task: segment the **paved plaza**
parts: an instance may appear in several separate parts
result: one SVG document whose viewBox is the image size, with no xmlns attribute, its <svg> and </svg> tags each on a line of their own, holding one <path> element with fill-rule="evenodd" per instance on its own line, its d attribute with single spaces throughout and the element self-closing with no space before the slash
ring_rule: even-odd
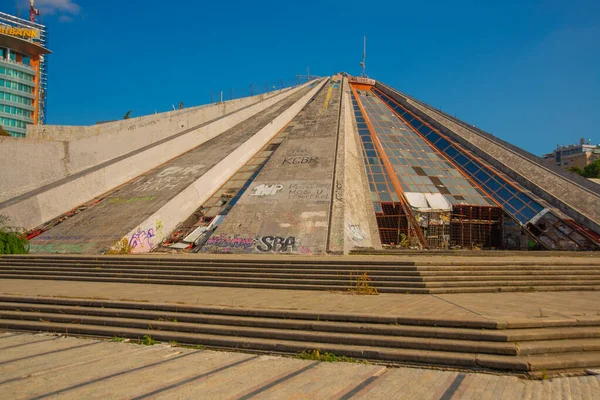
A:
<svg viewBox="0 0 600 400">
<path fill-rule="evenodd" d="M 0 399 L 141 399 L 150 398 L 173 399 L 351 399 L 496 399 L 597 399 L 600 392 L 600 377 L 591 375 L 540 380 L 529 380 L 518 377 L 460 371 L 417 368 L 341 362 L 324 362 L 269 355 L 190 349 L 161 344 L 151 346 L 41 334 L 14 333 L 0 333 Z"/>
</svg>

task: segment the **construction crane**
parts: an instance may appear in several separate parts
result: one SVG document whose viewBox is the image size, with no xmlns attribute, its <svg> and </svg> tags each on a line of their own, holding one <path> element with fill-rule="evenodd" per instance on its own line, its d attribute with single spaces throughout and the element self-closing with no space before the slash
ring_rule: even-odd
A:
<svg viewBox="0 0 600 400">
<path fill-rule="evenodd" d="M 39 10 L 35 8 L 34 1 L 35 0 L 30 0 L 30 21 L 34 23 L 37 23 L 37 16 L 40 16 L 40 12 Z"/>
</svg>

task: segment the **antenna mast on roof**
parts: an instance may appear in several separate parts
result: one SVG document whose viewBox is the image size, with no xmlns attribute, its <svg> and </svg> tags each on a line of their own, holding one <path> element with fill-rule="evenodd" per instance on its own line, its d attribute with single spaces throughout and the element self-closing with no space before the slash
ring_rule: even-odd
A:
<svg viewBox="0 0 600 400">
<path fill-rule="evenodd" d="M 40 15 L 40 11 L 34 7 L 34 0 L 30 0 L 30 21 L 34 23 L 37 23 L 36 17 Z"/>
<path fill-rule="evenodd" d="M 360 63 L 362 70 L 361 77 L 367 77 L 366 72 L 366 36 L 364 36 L 364 41 L 363 58 L 361 63 Z"/>
</svg>

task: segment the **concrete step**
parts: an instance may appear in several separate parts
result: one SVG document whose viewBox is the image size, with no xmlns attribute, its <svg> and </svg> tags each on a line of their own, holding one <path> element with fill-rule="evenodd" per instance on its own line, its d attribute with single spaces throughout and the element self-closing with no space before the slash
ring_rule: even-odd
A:
<svg viewBox="0 0 600 400">
<path fill-rule="evenodd" d="M 295 330 L 259 327 L 241 327 L 237 325 L 200 324 L 196 323 L 164 321 L 153 319 L 114 317 L 96 316 L 94 310 L 89 310 L 90 315 L 80 315 L 15 311 L 0 311 L 1 319 L 91 325 L 110 326 L 140 329 L 151 329 L 161 331 L 170 331 L 228 336 L 282 340 L 303 341 L 360 346 L 447 351 L 463 353 L 479 353 L 503 355 L 525 355 L 587 351 L 600 351 L 600 339 L 553 340 L 537 341 L 520 344 L 516 342 L 512 343 L 413 337 L 347 333 Z"/>
<path fill-rule="evenodd" d="M 158 274 L 183 275 L 189 276 L 193 275 L 210 276 L 245 276 L 249 277 L 264 276 L 278 276 L 291 278 L 308 277 L 314 277 L 327 279 L 329 277 L 335 278 L 340 277 L 348 278 L 362 275 L 364 271 L 358 270 L 299 270 L 275 269 L 271 270 L 257 269 L 247 269 L 241 270 L 237 269 L 213 268 L 192 269 L 168 268 L 163 267 L 150 269 L 142 268 L 129 268 L 126 266 L 116 268 L 111 266 L 103 266 L 82 268 L 80 267 L 48 266 L 44 267 L 30 266 L 0 266 L 0 272 L 18 272 L 20 273 L 53 272 L 86 273 L 123 273 L 143 275 Z M 400 276 L 404 279 L 421 281 L 418 272 L 414 271 L 399 272 L 395 271 L 380 271 L 374 272 L 368 271 L 368 277 L 375 276 L 384 279 L 393 279 Z"/>
<path fill-rule="evenodd" d="M 531 266 L 543 268 L 564 267 L 568 268 L 581 266 L 600 267 L 600 260 L 596 257 L 583 257 L 564 260 L 557 258 L 550 260 L 541 260 L 534 257 L 525 257 L 521 260 L 513 260 L 491 259 L 483 265 L 478 260 L 459 260 L 445 261 L 436 257 L 426 261 L 396 260 L 383 257 L 371 257 L 367 259 L 324 257 L 313 257 L 309 258 L 292 256 L 284 259 L 268 257 L 264 258 L 252 257 L 245 259 L 221 257 L 217 258 L 204 258 L 198 255 L 182 257 L 162 256 L 157 254 L 143 255 L 125 255 L 121 256 L 105 255 L 77 255 L 33 254 L 31 255 L 5 255 L 0 259 L 0 263 L 7 262 L 34 260 L 41 262 L 51 261 L 60 262 L 69 261 L 79 263 L 91 262 L 96 263 L 101 262 L 105 263 L 122 262 L 129 264 L 198 265 L 280 265 L 284 266 L 295 265 L 317 266 L 330 265 L 335 266 L 342 265 L 353 267 L 359 265 L 375 265 L 383 267 L 412 266 L 419 266 L 424 268 L 469 267 L 514 267 Z M 430 256 L 435 255 L 427 252 Z"/>
<path fill-rule="evenodd" d="M 33 272 L 23 271 L 18 271 L 17 274 L 21 276 L 47 277 L 59 279 L 64 278 L 112 278 L 162 280 L 180 281 L 185 284 L 187 282 L 202 282 L 206 283 L 215 282 L 242 283 L 277 284 L 300 285 L 320 285 L 330 287 L 351 287 L 356 284 L 356 280 L 359 276 L 350 277 L 350 275 L 344 276 L 334 276 L 329 279 L 315 278 L 299 276 L 296 278 L 273 278 L 256 275 L 252 277 L 245 277 L 236 275 L 226 276 L 194 275 L 152 274 L 141 274 L 98 272 L 88 272 L 80 273 L 44 271 L 37 271 Z M 377 283 L 378 287 L 382 287 L 424 288 L 426 283 L 398 279 L 391 281 L 380 281 Z M 0 271 L 0 277 L 12 276 L 14 273 L 4 271 Z"/>
<path fill-rule="evenodd" d="M 569 368 L 593 368 L 600 365 L 600 352 L 595 351 L 536 355 L 504 355 L 465 353 L 449 351 L 423 350 L 317 342 L 248 337 L 243 337 L 232 335 L 220 335 L 174 331 L 156 330 L 150 327 L 142 328 L 80 324 L 57 323 L 41 321 L 27 321 L 7 319 L 0 319 L 0 328 L 29 331 L 47 331 L 68 334 L 112 337 L 116 336 L 140 340 L 146 334 L 159 341 L 175 341 L 181 344 L 198 345 L 220 348 L 274 352 L 279 353 L 294 353 L 317 349 L 321 352 L 327 352 L 362 359 L 402 363 L 424 364 L 523 372 L 542 370 L 557 370 Z"/>
<path fill-rule="evenodd" d="M 350 269 L 336 269 L 258 268 L 199 267 L 132 266 L 124 265 L 91 265 L 87 266 L 58 264 L 45 266 L 29 265 L 0 265 L 0 271 L 14 271 L 25 272 L 36 271 L 45 272 L 49 271 L 58 272 L 104 272 L 138 274 L 155 274 L 160 273 L 178 275 L 201 274 L 211 276 L 221 275 L 225 276 L 232 275 L 252 277 L 256 275 L 290 277 L 334 277 L 356 275 L 366 272 L 370 278 L 376 278 L 382 280 L 392 280 L 397 277 L 401 277 L 405 280 L 428 281 L 457 280 L 484 280 L 505 279 L 512 280 L 529 279 L 542 276 L 546 279 L 556 279 L 560 280 L 577 278 L 584 279 L 600 279 L 600 270 L 563 270 L 541 271 L 477 271 L 471 272 L 447 270 L 440 272 L 403 271 Z"/>
<path fill-rule="evenodd" d="M 186 279 L 157 279 L 150 277 L 111 277 L 51 274 L 26 275 L 18 274 L 1 274 L 2 278 L 7 279 L 61 280 L 70 281 L 131 283 L 158 284 L 196 286 L 249 288 L 270 289 L 307 290 L 347 291 L 356 289 L 356 284 L 332 281 L 314 281 L 310 283 L 302 280 L 292 283 L 282 280 L 275 282 L 263 279 L 259 282 L 250 282 L 248 278 L 234 280 L 230 278 L 222 279 L 218 278 L 214 279 L 204 277 L 200 280 Z M 415 282 L 400 282 L 396 285 L 389 282 L 369 282 L 370 286 L 377 289 L 381 293 L 426 294 L 463 293 L 480 293 L 510 291 L 566 291 L 589 290 L 593 291 L 600 290 L 600 286 L 586 281 L 582 283 L 574 284 L 567 282 L 562 285 L 557 283 L 517 282 L 510 283 L 506 282 L 494 283 L 487 285 L 475 284 L 471 286 L 464 285 L 453 287 L 447 287 L 443 285 L 436 285 L 439 287 L 419 287 Z"/>
<path fill-rule="evenodd" d="M 572 286 L 600 286 L 600 279 L 595 278 L 583 280 L 578 278 L 565 281 L 563 280 L 554 280 L 536 279 L 532 278 L 528 280 L 481 280 L 475 281 L 471 280 L 467 281 L 443 281 L 435 282 L 425 281 L 426 287 L 431 288 L 448 288 L 459 287 L 463 288 L 470 287 L 483 287 L 487 286 L 504 287 L 525 287 L 534 286 L 538 287 L 549 286 L 561 286 L 562 284 Z M 382 283 L 377 282 L 378 285 Z"/>
<path fill-rule="evenodd" d="M 151 277 L 165 279 L 173 278 L 200 279 L 204 277 L 239 278 L 257 278 L 262 277 L 266 278 L 313 280 L 327 281 L 332 280 L 354 281 L 363 274 L 359 271 L 321 271 L 311 270 L 305 273 L 299 272 L 292 273 L 284 270 L 271 271 L 235 272 L 218 270 L 202 270 L 154 269 L 135 269 L 103 267 L 88 268 L 40 267 L 0 267 L 0 276 L 4 274 L 36 275 L 45 274 L 65 275 L 137 277 Z M 542 280 L 547 281 L 562 281 L 566 282 L 577 281 L 600 282 L 600 274 L 592 275 L 584 273 L 578 274 L 569 274 L 501 275 L 456 275 L 448 274 L 441 276 L 436 275 L 430 276 L 419 276 L 416 272 L 401 273 L 387 272 L 383 271 L 374 273 L 368 272 L 368 276 L 374 283 L 390 281 L 395 282 L 470 282 L 521 281 L 534 282 Z"/>
<path fill-rule="evenodd" d="M 234 284 L 243 283 L 256 284 L 325 286 L 331 288 L 339 287 L 348 288 L 355 286 L 360 275 L 348 276 L 341 275 L 325 278 L 317 276 L 297 276 L 290 278 L 267 277 L 256 275 L 252 277 L 235 275 L 205 274 L 198 275 L 184 274 L 135 274 L 123 272 L 115 273 L 99 271 L 90 272 L 40 271 L 19 271 L 15 272 L 0 270 L 0 277 L 16 279 L 39 279 L 43 277 L 59 280 L 99 279 L 146 280 L 151 281 L 162 280 L 174 282 L 178 281 L 182 284 L 217 283 L 227 283 Z M 369 285 L 379 289 L 388 289 L 405 288 L 409 289 L 438 288 L 501 287 L 519 287 L 528 288 L 533 286 L 542 288 L 546 286 L 562 286 L 561 282 L 569 286 L 600 286 L 600 279 L 591 278 L 586 280 L 578 279 L 547 280 L 537 279 L 508 281 L 503 279 L 470 281 L 451 280 L 432 282 L 423 282 L 413 279 L 404 279 L 400 277 L 380 278 L 371 278 Z"/>
<path fill-rule="evenodd" d="M 569 330 L 577 328 L 600 327 L 600 316 L 584 316 L 576 318 L 528 318 L 507 321 L 502 319 L 498 320 L 487 318 L 470 319 L 466 318 L 452 319 L 420 317 L 398 317 L 390 315 L 364 314 L 355 313 L 319 312 L 260 308 L 256 309 L 197 305 L 178 303 L 153 303 L 142 301 L 108 300 L 77 298 L 8 295 L 0 294 L 0 303 L 9 304 L 17 304 L 23 307 L 62 307 L 103 309 L 135 310 L 180 313 L 208 316 L 239 316 L 247 318 L 276 319 L 297 322 L 309 321 L 314 322 L 330 322 L 372 324 L 379 326 L 394 327 L 407 325 L 418 327 L 436 328 L 445 327 L 475 330 L 483 335 L 492 331 L 496 335 L 504 335 L 500 341 L 522 340 L 521 337 L 506 336 L 507 334 L 524 330 L 528 332 L 543 332 L 538 328 L 559 328 Z"/>
<path fill-rule="evenodd" d="M 50 274 L 46 275 L 33 275 L 3 274 L 2 279 L 23 279 L 46 280 L 96 282 L 136 283 L 145 284 L 179 285 L 192 286 L 225 287 L 268 289 L 305 290 L 344 291 L 355 289 L 355 286 L 338 284 L 338 285 L 313 284 L 299 283 L 295 284 L 287 283 L 255 283 L 244 280 L 237 282 L 232 282 L 228 280 L 221 280 L 210 281 L 204 280 L 186 280 L 164 279 L 138 278 L 96 277 L 54 275 Z M 401 293 L 424 294 L 429 293 L 428 289 L 411 287 L 391 287 L 378 290 L 383 293 Z"/>
<path fill-rule="evenodd" d="M 119 268 L 152 270 L 166 268 L 180 270 L 217 270 L 246 272 L 257 271 L 286 271 L 290 272 L 313 271 L 317 273 L 335 273 L 341 271 L 358 271 L 374 273 L 418 272 L 423 275 L 437 275 L 454 274 L 462 272 L 466 274 L 512 273 L 516 275 L 527 274 L 562 274 L 575 273 L 600 274 L 600 266 L 568 265 L 511 265 L 497 266 L 483 265 L 459 266 L 449 265 L 423 266 L 348 264 L 308 264 L 278 264 L 257 262 L 223 263 L 188 263 L 174 262 L 170 263 L 133 260 L 129 262 L 120 260 L 116 262 L 104 260 L 99 261 L 89 260 L 75 261 L 53 260 L 6 259 L 2 258 L 0 262 L 0 267 L 36 267 L 41 268 L 47 266 L 53 267 L 94 268 Z"/>
<path fill-rule="evenodd" d="M 519 286 L 485 286 L 444 288 L 427 288 L 428 294 L 456 294 L 479 293 L 513 292 L 544 292 L 567 291 L 600 291 L 600 286 L 578 285 L 577 286 L 566 283 L 564 285 L 550 286 L 536 286 L 536 284 Z M 385 293 L 384 289 L 379 292 Z"/>
<path fill-rule="evenodd" d="M 376 323 L 333 321 L 323 321 L 319 317 L 306 320 L 296 320 L 280 317 L 258 317 L 230 314 L 208 314 L 196 312 L 172 312 L 164 310 L 150 310 L 119 307 L 89 306 L 82 302 L 77 306 L 46 304 L 36 304 L 17 302 L 0 302 L 0 315 L 5 315 L 13 318 L 18 315 L 35 315 L 35 318 L 48 319 L 50 315 L 68 316 L 72 322 L 80 316 L 91 316 L 109 319 L 116 318 L 142 319 L 149 323 L 162 322 L 175 322 L 163 329 L 177 330 L 184 323 L 206 326 L 228 326 L 232 329 L 255 328 L 294 331 L 301 331 L 342 334 L 394 337 L 459 340 L 465 342 L 477 343 L 484 342 L 503 343 L 521 342 L 530 347 L 527 343 L 531 341 L 539 342 L 545 340 L 549 343 L 566 339 L 600 340 L 600 318 L 581 321 L 581 326 L 546 326 L 539 328 L 517 328 L 497 330 L 489 330 L 474 328 L 438 327 L 437 322 L 422 326 Z"/>
<path fill-rule="evenodd" d="M 339 266 L 374 265 L 384 267 L 415 266 L 415 261 L 379 260 L 375 259 L 357 260 L 349 260 L 341 258 L 312 258 L 308 260 L 291 256 L 283 260 L 279 258 L 252 258 L 248 259 L 204 258 L 199 256 L 179 257 L 163 257 L 153 254 L 144 256 L 134 255 L 115 256 L 95 255 L 4 255 L 0 259 L 0 263 L 11 262 L 29 262 L 34 261 L 39 263 L 48 262 L 99 263 L 125 263 L 129 265 L 137 264 L 170 265 L 244 265 L 252 266 L 259 265 L 289 266 L 296 265 L 319 268 L 325 265 Z"/>
<path fill-rule="evenodd" d="M 58 323 L 107 326 L 142 329 L 151 329 L 161 331 L 170 331 L 227 336 L 280 340 L 305 341 L 375 347 L 383 347 L 475 353 L 518 355 L 518 347 L 513 343 L 422 338 L 395 336 L 386 336 L 367 334 L 360 334 L 329 332 L 319 332 L 258 327 L 244 327 L 227 325 L 203 324 L 180 322 L 161 321 L 150 319 L 138 319 L 115 317 L 105 317 L 89 315 L 77 315 L 31 312 L 12 311 L 0 311 L 0 320 L 40 321 Z M 600 347 L 590 343 L 590 350 Z M 561 351 L 561 343 L 557 343 L 557 349 Z M 90 314 L 94 314 L 94 310 L 89 310 Z M 599 339 L 587 339 L 593 341 Z"/>
</svg>

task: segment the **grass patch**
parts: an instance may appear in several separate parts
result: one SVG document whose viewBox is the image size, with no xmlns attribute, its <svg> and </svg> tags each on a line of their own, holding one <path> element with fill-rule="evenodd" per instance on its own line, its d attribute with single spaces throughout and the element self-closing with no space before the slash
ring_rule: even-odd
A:
<svg viewBox="0 0 600 400">
<path fill-rule="evenodd" d="M 0 255 L 5 254 L 28 254 L 30 246 L 27 237 L 27 232 L 23 229 L 9 225 L 9 218 L 0 215 Z"/>
<path fill-rule="evenodd" d="M 115 336 L 109 341 L 114 342 L 124 342 L 125 339 L 121 337 Z"/>
<path fill-rule="evenodd" d="M 321 354 L 319 350 L 307 351 L 306 350 L 297 354 L 294 358 L 305 360 L 312 360 L 326 362 L 353 362 L 351 363 L 363 362 L 349 357 L 336 355 L 332 353 L 326 352 L 322 353 Z"/>
<path fill-rule="evenodd" d="M 140 344 L 148 346 L 151 346 L 157 344 L 157 341 L 153 339 L 150 335 L 144 335 L 140 343 Z"/>
</svg>

